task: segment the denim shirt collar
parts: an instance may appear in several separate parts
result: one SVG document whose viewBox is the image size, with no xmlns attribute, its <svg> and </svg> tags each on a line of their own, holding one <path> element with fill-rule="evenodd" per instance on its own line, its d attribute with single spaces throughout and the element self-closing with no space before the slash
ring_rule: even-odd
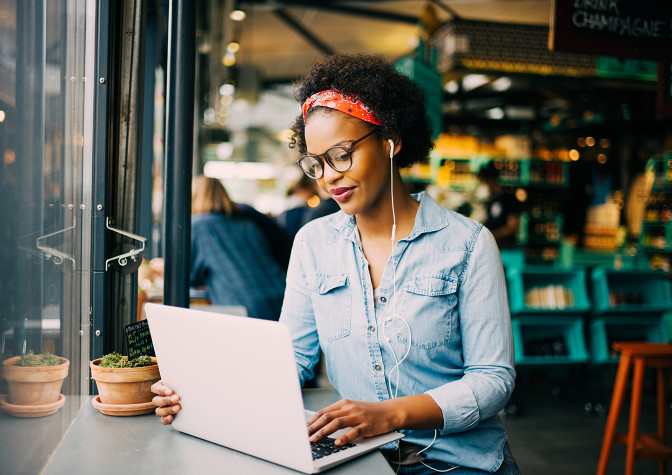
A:
<svg viewBox="0 0 672 475">
<path fill-rule="evenodd" d="M 412 195 L 413 198 L 420 203 L 416 216 L 414 226 L 409 236 L 402 240 L 411 241 L 423 234 L 434 232 L 443 229 L 449 225 L 448 211 L 440 206 L 430 195 L 423 191 Z M 354 242 L 359 242 L 359 238 L 356 226 L 355 216 L 346 214 L 342 212 L 337 212 L 330 218 L 329 223 L 343 238 L 352 240 Z"/>
</svg>

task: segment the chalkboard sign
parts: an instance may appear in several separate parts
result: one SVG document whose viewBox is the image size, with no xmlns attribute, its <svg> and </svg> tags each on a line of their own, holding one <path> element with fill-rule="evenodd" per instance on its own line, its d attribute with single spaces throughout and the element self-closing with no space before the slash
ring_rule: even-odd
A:
<svg viewBox="0 0 672 475">
<path fill-rule="evenodd" d="M 141 321 L 127 325 L 124 328 L 127 346 L 127 353 L 129 361 L 143 355 L 151 356 L 155 356 L 154 349 L 149 327 L 147 320 L 141 320 Z"/>
<path fill-rule="evenodd" d="M 549 37 L 549 46 L 551 50 L 660 61 L 672 58 L 672 2 L 665 0 L 553 0 L 553 12 Z"/>
<path fill-rule="evenodd" d="M 659 63 L 658 80 L 657 114 L 661 118 L 667 118 L 672 117 L 672 62 Z"/>
</svg>

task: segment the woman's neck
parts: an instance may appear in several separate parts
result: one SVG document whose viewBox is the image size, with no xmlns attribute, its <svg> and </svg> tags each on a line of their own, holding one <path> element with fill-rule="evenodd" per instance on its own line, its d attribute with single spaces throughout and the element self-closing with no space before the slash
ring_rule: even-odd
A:
<svg viewBox="0 0 672 475">
<path fill-rule="evenodd" d="M 392 211 L 392 201 L 388 192 L 388 198 L 380 203 L 380 206 L 368 213 L 356 215 L 356 221 L 359 232 L 362 239 L 368 239 L 377 240 L 381 238 L 390 239 L 392 229 L 394 222 Z M 399 177 L 394 184 L 394 218 L 396 218 L 396 223 L 395 242 L 408 236 L 411 232 L 414 225 L 416 213 L 419 206 L 419 202 L 415 200 L 405 188 Z"/>
</svg>

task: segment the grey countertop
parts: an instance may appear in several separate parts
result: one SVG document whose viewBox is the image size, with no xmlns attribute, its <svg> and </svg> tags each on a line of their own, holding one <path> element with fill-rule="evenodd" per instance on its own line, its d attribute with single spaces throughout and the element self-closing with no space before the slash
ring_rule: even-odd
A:
<svg viewBox="0 0 672 475">
<path fill-rule="evenodd" d="M 169 426 L 162 426 L 154 414 L 125 417 L 105 416 L 93 407 L 89 396 L 69 396 L 63 408 L 54 415 L 32 419 L 15 418 L 0 412 L 0 459 L 4 470 L 14 475 L 31 474 L 78 474 L 91 473 L 117 475 L 121 473 L 200 474 L 222 473 L 233 474 L 285 474 L 297 472 L 182 433 Z M 328 471 L 334 474 L 393 474 L 380 452 L 375 451 Z M 331 389 L 304 389 L 304 404 L 307 409 L 316 410 L 335 401 L 338 395 Z"/>
</svg>

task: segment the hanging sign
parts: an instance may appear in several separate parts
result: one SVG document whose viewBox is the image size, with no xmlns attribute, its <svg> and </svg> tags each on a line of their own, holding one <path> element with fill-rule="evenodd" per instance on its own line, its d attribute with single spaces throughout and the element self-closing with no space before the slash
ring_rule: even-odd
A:
<svg viewBox="0 0 672 475">
<path fill-rule="evenodd" d="M 657 112 L 659 117 L 664 118 L 672 117 L 672 62 L 659 63 L 658 78 Z"/>
<path fill-rule="evenodd" d="M 672 2 L 660 0 L 553 0 L 551 27 L 549 33 L 549 50 L 653 60 L 658 61 L 672 58 Z"/>
</svg>

